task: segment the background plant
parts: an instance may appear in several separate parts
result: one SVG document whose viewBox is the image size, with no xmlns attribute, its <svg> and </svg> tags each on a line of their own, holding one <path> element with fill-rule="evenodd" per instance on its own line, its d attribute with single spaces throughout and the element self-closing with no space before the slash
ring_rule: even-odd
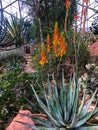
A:
<svg viewBox="0 0 98 130">
<path fill-rule="evenodd" d="M 31 38 L 31 32 L 30 34 L 31 29 L 31 25 L 29 21 L 26 21 L 22 18 L 18 19 L 17 15 L 15 16 L 11 16 L 10 19 L 6 18 L 5 17 L 6 28 L 3 29 L 4 37 L 4 38 L 1 43 L 0 46 L 1 47 L 3 47 L 12 46 L 12 45 L 16 47 L 20 47 L 22 45 L 26 43 L 29 43 Z"/>
<path fill-rule="evenodd" d="M 86 73 L 85 73 L 82 75 L 81 76 L 79 79 L 79 83 L 81 84 L 80 90 L 83 91 L 83 89 L 86 89 L 87 98 L 90 98 L 91 96 L 94 92 L 98 86 L 98 66 L 94 63 L 90 63 L 86 65 Z M 98 96 L 97 94 L 94 100 L 95 102 L 97 100 Z"/>
<path fill-rule="evenodd" d="M 0 75 L 0 114 L 1 112 L 0 117 L 0 129 L 3 130 L 4 130 L 11 121 L 14 118 L 16 114 L 19 110 L 20 109 L 27 109 L 31 111 L 32 112 L 38 113 L 40 110 L 36 102 L 35 98 L 32 94 L 32 89 L 31 91 L 30 83 L 31 83 L 35 84 L 36 78 L 37 80 L 37 75 L 35 74 L 31 74 L 31 75 L 24 73 L 25 74 L 20 74 L 21 70 L 20 72 L 19 68 L 16 68 L 12 69 L 12 72 L 7 72 L 7 73 L 2 75 L 1 77 Z M 34 107 L 33 110 L 27 101 L 26 98 L 34 100 L 37 107 Z M 39 89 L 38 87 L 34 88 L 38 91 L 39 91 Z M 28 109 L 27 107 L 28 105 Z"/>
<path fill-rule="evenodd" d="M 29 110 L 30 110 L 34 112 L 38 112 L 40 110 L 39 107 L 35 108 L 32 110 L 30 106 L 25 99 L 26 98 L 35 100 L 31 92 L 31 88 L 29 84 L 31 83 L 35 84 L 35 83 L 37 79 L 37 74 L 28 74 L 23 72 L 23 63 L 25 62 L 24 59 L 20 59 L 24 57 L 22 57 L 20 58 L 14 55 L 14 57 L 7 58 L 5 62 L 3 60 L 2 63 L 0 65 L 0 69 L 2 69 L 2 72 L 0 74 L 0 114 L 0 130 L 4 130 L 6 127 L 8 125 L 19 110 L 20 108 L 22 109 L 28 108 L 26 107 L 27 105 Z M 38 91 L 39 90 L 36 86 L 36 90 Z M 36 105 L 38 104 L 36 103 L 35 103 Z"/>
</svg>

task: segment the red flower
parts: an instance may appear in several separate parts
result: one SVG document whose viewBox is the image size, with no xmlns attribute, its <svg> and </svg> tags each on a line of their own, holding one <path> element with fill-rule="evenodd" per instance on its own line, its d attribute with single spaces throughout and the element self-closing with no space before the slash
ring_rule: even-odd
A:
<svg viewBox="0 0 98 130">
<path fill-rule="evenodd" d="M 65 5 L 67 9 L 70 8 L 71 3 L 70 0 L 66 0 Z"/>
<path fill-rule="evenodd" d="M 74 16 L 74 20 L 77 21 L 79 18 L 79 16 L 77 12 Z"/>
</svg>

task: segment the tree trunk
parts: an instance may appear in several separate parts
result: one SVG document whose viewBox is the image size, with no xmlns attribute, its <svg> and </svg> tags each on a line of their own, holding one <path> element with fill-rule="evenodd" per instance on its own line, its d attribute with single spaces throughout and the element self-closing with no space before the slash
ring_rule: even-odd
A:
<svg viewBox="0 0 98 130">
<path fill-rule="evenodd" d="M 41 20 L 42 19 L 38 18 L 39 27 L 40 39 L 41 45 L 43 42 L 43 36 L 41 24 Z"/>
<path fill-rule="evenodd" d="M 38 0 L 32 0 L 34 1 L 35 9 L 36 16 L 38 20 L 39 28 L 40 41 L 42 44 L 43 42 L 43 37 L 42 28 L 40 16 L 40 2 L 42 1 Z"/>
</svg>

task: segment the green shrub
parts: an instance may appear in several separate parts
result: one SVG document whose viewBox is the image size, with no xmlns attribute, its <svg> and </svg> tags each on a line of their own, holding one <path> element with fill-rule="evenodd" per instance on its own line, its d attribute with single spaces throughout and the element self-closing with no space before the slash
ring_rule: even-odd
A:
<svg viewBox="0 0 98 130">
<path fill-rule="evenodd" d="M 9 64 L 8 63 L 8 67 L 7 65 L 9 71 L 0 75 L 0 114 L 1 112 L 0 117 L 0 130 L 4 130 L 6 126 L 16 114 L 21 107 L 27 109 L 27 105 L 29 110 L 30 109 L 31 109 L 30 105 L 27 102 L 25 98 L 32 99 L 34 100 L 34 98 L 32 94 L 30 85 L 28 85 L 32 82 L 34 84 L 35 84 L 37 77 L 38 76 L 34 73 L 35 74 L 31 74 L 23 73 L 22 69 L 18 63 L 13 62 Z M 38 110 L 39 109 L 35 108 L 31 111 L 35 112 L 38 111 Z M 38 88 L 34 88 L 37 90 L 38 92 Z"/>
<path fill-rule="evenodd" d="M 90 52 L 88 48 L 88 38 L 90 38 L 86 36 L 82 36 L 82 34 L 78 33 L 76 35 L 75 43 L 73 40 L 74 33 L 73 30 L 69 30 L 66 35 L 67 47 L 66 60 L 69 59 L 71 65 L 72 64 L 76 69 L 77 67 L 77 74 L 80 75 L 81 75 L 82 72 L 85 71 L 85 66 L 89 61 L 91 58 Z"/>
</svg>

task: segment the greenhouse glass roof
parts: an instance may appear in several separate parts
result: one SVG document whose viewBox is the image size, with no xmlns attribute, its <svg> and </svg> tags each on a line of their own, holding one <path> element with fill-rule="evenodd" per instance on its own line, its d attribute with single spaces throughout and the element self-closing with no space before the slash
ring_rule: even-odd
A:
<svg viewBox="0 0 98 130">
<path fill-rule="evenodd" d="M 5 18 L 6 17 L 10 17 L 11 15 L 15 16 L 16 14 L 18 18 L 22 17 L 23 18 L 27 16 L 27 9 L 23 7 L 23 5 L 21 1 L 19 0 L 0 0 L 0 7 Z"/>
</svg>

